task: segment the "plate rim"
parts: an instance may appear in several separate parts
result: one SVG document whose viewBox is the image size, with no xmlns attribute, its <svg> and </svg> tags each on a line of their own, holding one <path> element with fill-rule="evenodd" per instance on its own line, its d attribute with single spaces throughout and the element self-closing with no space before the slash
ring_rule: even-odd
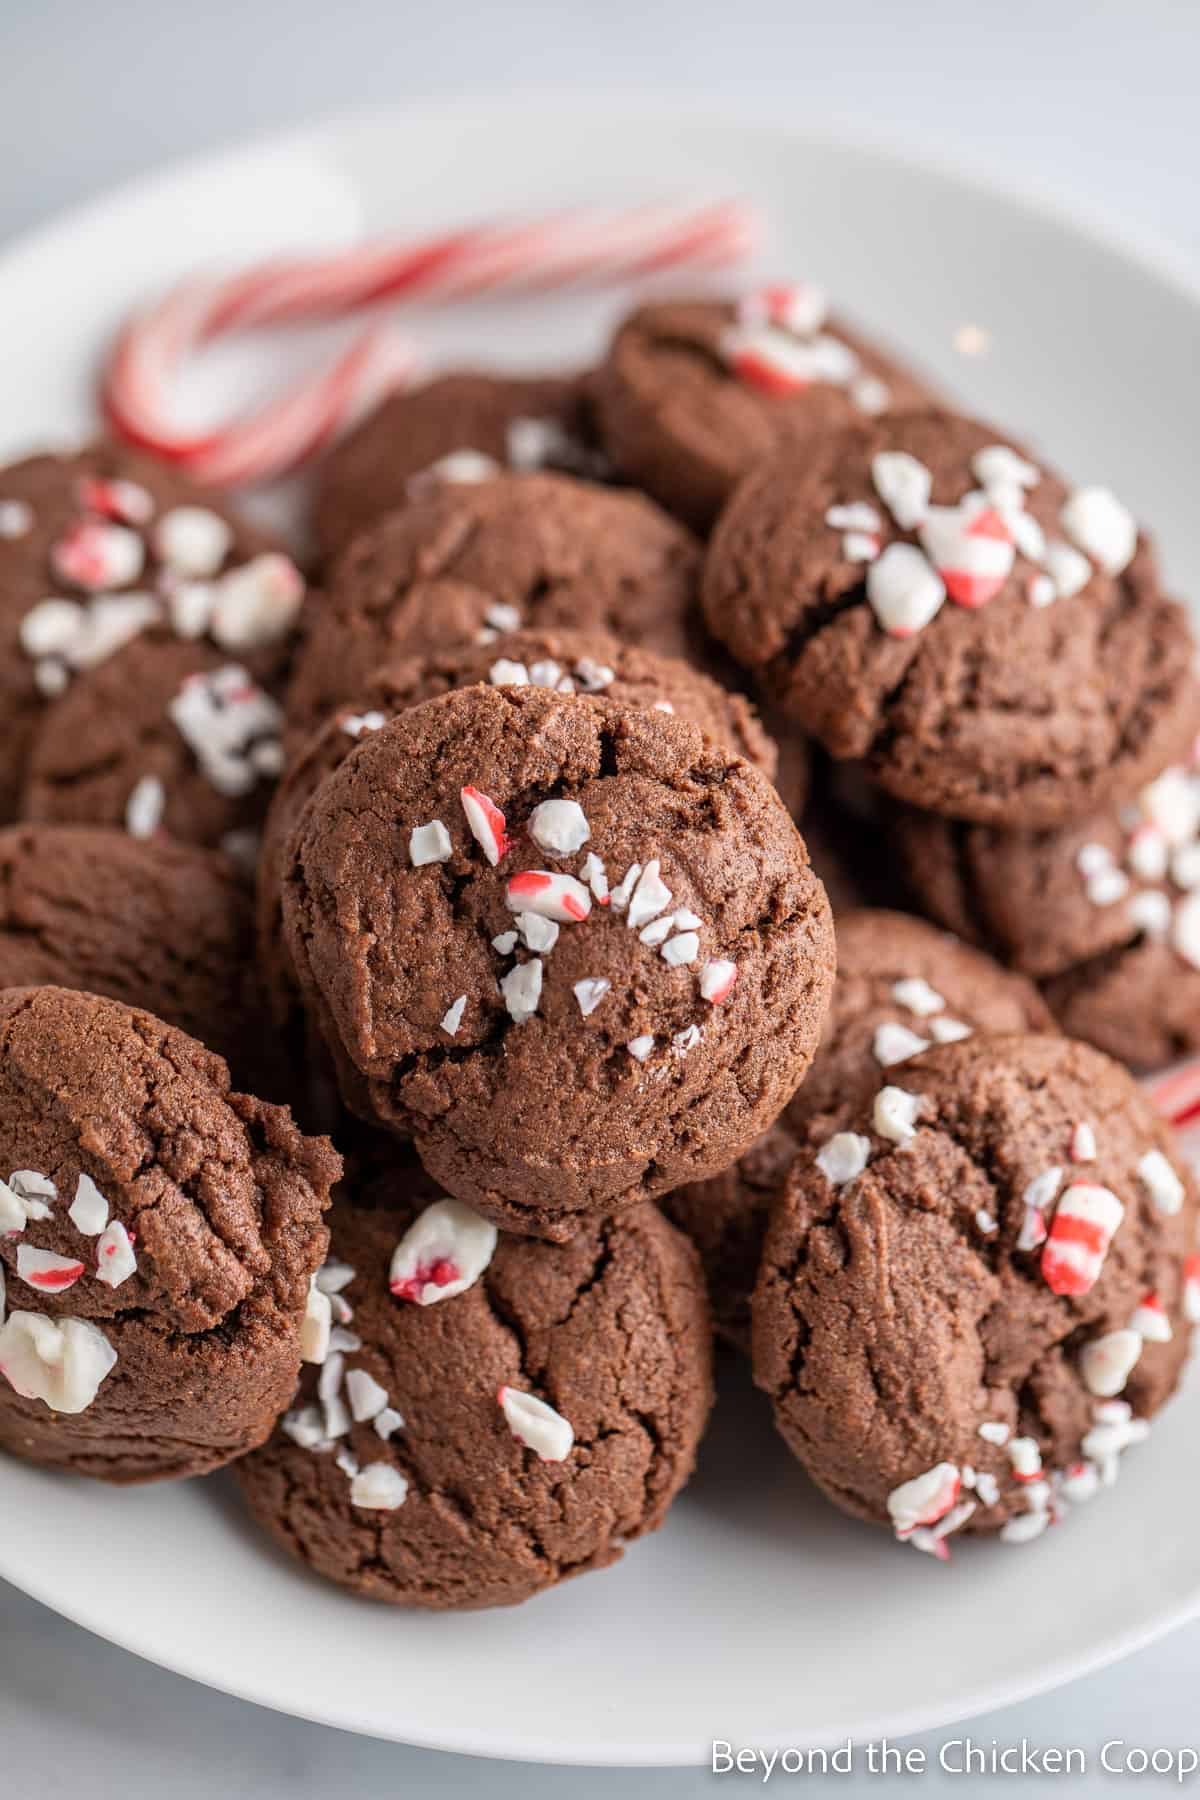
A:
<svg viewBox="0 0 1200 1800">
<path fill-rule="evenodd" d="M 1032 190 L 971 156 L 955 153 L 953 161 L 928 137 L 865 127 L 832 117 L 798 125 L 775 109 L 754 112 L 711 91 L 657 98 L 640 88 L 556 89 L 527 85 L 498 96 L 483 89 L 463 89 L 405 104 L 333 111 L 300 125 L 264 129 L 206 149 L 168 159 L 150 172 L 128 177 L 60 210 L 0 245 L 0 277 L 113 212 L 140 204 L 185 179 L 210 179 L 256 155 L 289 155 L 349 132 L 400 127 L 407 131 L 469 117 L 472 123 L 535 111 L 544 116 L 662 130 L 703 127 L 868 157 L 966 195 L 981 193 L 1122 260 L 1200 308 L 1200 257 L 1155 228 L 1125 217 L 1117 225 L 1098 207 L 1060 186 Z M 48 1610 L 97 1638 L 174 1675 L 271 1711 L 382 1741 L 479 1758 L 566 1767 L 656 1768 L 695 1767 L 695 1744 L 681 1740 L 628 1749 L 600 1739 L 568 1746 L 513 1734 L 500 1748 L 485 1733 L 462 1727 L 453 1738 L 406 1723 L 403 1734 L 380 1731 L 377 1721 L 353 1720 L 353 1705 L 336 1717 L 244 1683 L 236 1685 L 190 1666 L 185 1643 L 170 1657 L 144 1647 L 120 1624 L 102 1626 L 43 1590 L 39 1579 L 13 1572 L 0 1549 L 0 1576 Z M 1034 1672 L 973 1688 L 955 1701 L 876 1714 L 867 1721 L 835 1721 L 818 1733 L 761 1732 L 754 1738 L 755 1748 L 777 1749 L 905 1737 L 1011 1706 L 1114 1665 L 1200 1617 L 1199 1580 L 1193 1591 L 1135 1626 L 1111 1630 L 1084 1654 L 1061 1654 Z"/>
</svg>

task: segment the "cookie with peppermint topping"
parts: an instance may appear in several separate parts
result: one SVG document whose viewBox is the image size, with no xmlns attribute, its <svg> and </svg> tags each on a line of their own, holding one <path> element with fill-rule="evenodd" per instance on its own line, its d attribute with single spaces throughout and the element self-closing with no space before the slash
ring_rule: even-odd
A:
<svg viewBox="0 0 1200 1800">
<path fill-rule="evenodd" d="M 296 1061 L 311 1070 L 324 1060 L 305 1025 L 281 930 L 280 889 L 283 850 L 293 825 L 319 783 L 349 755 L 358 740 L 413 704 L 477 682 L 496 687 L 532 686 L 550 691 L 600 694 L 617 703 L 681 716 L 773 777 L 776 769 L 776 749 L 747 697 L 730 691 L 691 665 L 623 643 L 605 633 L 545 628 L 506 634 L 486 643 L 452 644 L 423 656 L 398 659 L 376 674 L 361 695 L 337 708 L 324 725 L 293 755 L 272 800 L 265 824 L 257 879 L 260 964 L 276 1017 L 296 1051 Z M 788 755 L 789 800 L 803 797 L 806 773 L 804 746 L 799 742 Z"/>
<path fill-rule="evenodd" d="M 690 1474 L 711 1401 L 711 1335 L 699 1266 L 692 1247 L 649 1205 L 636 1206 L 617 1220 L 592 1221 L 565 1246 L 508 1236 L 444 1193 L 404 1149 L 385 1139 L 351 1165 L 331 1217 L 331 1255 L 316 1281 L 332 1312 L 322 1360 L 306 1368 L 298 1391 L 270 1441 L 236 1466 L 241 1491 L 254 1517 L 287 1552 L 324 1577 L 378 1601 L 436 1609 L 514 1605 L 576 1574 L 615 1563 L 627 1542 L 657 1528 Z"/>
<path fill-rule="evenodd" d="M 1200 715 L 1191 636 L 1184 610 L 1164 593 L 1151 546 L 1119 499 L 1101 487 L 1072 488 L 985 425 L 948 412 L 925 411 L 845 430 L 805 453 L 783 452 L 749 474 L 720 520 L 705 567 L 704 604 L 710 628 L 778 705 L 838 759 L 860 759 L 873 779 L 893 796 L 943 816 L 1019 828 L 1055 824 L 1130 793 L 1189 747 Z"/>
<path fill-rule="evenodd" d="M 317 470 L 312 519 L 321 555 L 327 559 L 341 551 L 363 530 L 433 484 L 474 482 L 507 469 L 522 472 L 552 470 L 599 479 L 604 464 L 596 445 L 585 376 L 515 375 L 468 370 L 445 373 L 420 385 L 391 393 L 331 449 Z"/>
<path fill-rule="evenodd" d="M 282 905 L 287 952 L 352 1109 L 414 1139 L 425 1164 L 447 1190 L 505 1228 L 562 1241 L 587 1222 L 724 1167 L 770 1123 L 808 1069 L 829 999 L 834 957 L 829 908 L 794 825 L 765 775 L 681 718 L 528 685 L 477 685 L 422 703 L 367 734 L 310 798 L 284 849 Z"/>
<path fill-rule="evenodd" d="M 875 1089 L 845 1105 L 798 1154 L 771 1222 L 753 1303 L 753 1366 L 786 1441 L 827 1497 L 856 1517 L 888 1525 L 901 1541 L 944 1559 L 957 1533 L 996 1533 L 1008 1545 L 1026 1544 L 1116 1479 L 1178 1383 L 1195 1319 L 1196 1191 L 1172 1135 L 1127 1072 L 1095 1050 L 1068 1039 L 1023 1035 L 948 1042 L 879 1077 Z M 1135 1457 L 1125 1478 L 1139 1480 Z"/>
<path fill-rule="evenodd" d="M 529 628 L 601 630 L 656 653 L 702 661 L 714 654 L 698 612 L 699 549 L 689 533 L 642 495 L 603 488 L 557 474 L 499 475 L 474 483 L 438 483 L 358 536 L 331 568 L 327 591 L 313 599 L 287 702 L 289 745 L 303 741 L 342 701 L 355 701 L 380 668 L 403 656 L 426 656 L 458 643 L 489 645 L 503 633 Z"/>
<path fill-rule="evenodd" d="M 803 1141 L 826 1135 L 826 1122 L 850 1094 L 886 1079 L 882 1071 L 903 1065 L 939 1043 L 961 1041 L 978 1035 L 1053 1030 L 1052 1017 L 1033 983 L 916 918 L 881 908 L 836 909 L 838 974 L 821 1041 L 808 1075 L 774 1126 L 730 1168 L 708 1181 L 687 1185 L 665 1198 L 664 1211 L 695 1241 L 703 1259 L 717 1331 L 738 1349 L 749 1350 L 750 1304 L 771 1212 L 790 1164 Z"/>
<path fill-rule="evenodd" d="M 322 1214 L 342 1165 L 327 1140 L 301 1136 L 287 1110 L 231 1090 L 227 1066 L 192 1038 L 137 1007 L 60 987 L 10 988 L 0 996 L 0 1253 L 0 1449 L 34 1462 L 120 1484 L 205 1473 L 264 1441 L 295 1386 L 311 1326 L 310 1287 L 328 1246 Z"/>
<path fill-rule="evenodd" d="M 1150 1070 L 1200 1049 L 1200 777 L 1193 759 L 1170 766 L 1129 800 L 1056 828 L 1025 832 L 959 825 L 907 808 L 897 810 L 892 831 L 910 889 L 919 904 L 939 922 L 1041 980 L 1048 1003 L 1065 1029 L 1124 1062 Z"/>
<path fill-rule="evenodd" d="M 675 299 L 643 305 L 621 324 L 594 382 L 600 439 L 618 470 L 695 529 L 706 533 L 741 477 L 760 460 L 788 446 L 812 448 L 827 434 L 853 421 L 929 403 L 932 389 L 890 354 L 829 313 L 825 295 L 810 283 L 756 289 L 737 299 Z"/>
<path fill-rule="evenodd" d="M 73 453 L 36 455 L 0 469 L 0 688 L 5 704 L 5 733 L 0 758 L 0 821 L 14 818 L 30 740 L 46 702 L 60 696 L 83 674 L 96 671 L 132 642 L 205 639 L 232 661 L 246 663 L 256 679 L 269 684 L 282 669 L 302 598 L 303 580 L 279 544 L 174 470 L 122 447 L 101 441 Z"/>
</svg>

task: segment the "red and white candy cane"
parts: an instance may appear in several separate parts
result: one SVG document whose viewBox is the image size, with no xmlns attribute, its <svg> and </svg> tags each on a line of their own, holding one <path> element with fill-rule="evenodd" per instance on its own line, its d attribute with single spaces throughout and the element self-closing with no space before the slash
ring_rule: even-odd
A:
<svg viewBox="0 0 1200 1800">
<path fill-rule="evenodd" d="M 414 240 L 370 245 L 332 255 L 274 259 L 224 279 L 192 279 L 175 288 L 122 328 L 102 377 L 101 398 L 110 427 L 129 441 L 188 470 L 197 480 L 221 486 L 264 480 L 294 467 L 312 455 L 369 401 L 414 372 L 417 359 L 376 322 L 332 362 L 258 410 L 198 434 L 173 427 L 169 417 L 169 391 L 186 357 L 207 343 L 238 331 L 342 317 L 391 301 L 452 302 L 487 294 L 548 292 L 566 287 L 627 282 L 673 269 L 718 269 L 745 258 L 757 238 L 757 219 L 742 203 L 728 202 L 696 207 L 649 206 L 620 212 L 572 211 L 517 225 L 485 225 Z"/>
<path fill-rule="evenodd" d="M 1200 1058 L 1195 1058 L 1147 1084 L 1147 1090 L 1152 1103 L 1161 1116 L 1178 1129 L 1195 1125 L 1200 1119 Z"/>
</svg>

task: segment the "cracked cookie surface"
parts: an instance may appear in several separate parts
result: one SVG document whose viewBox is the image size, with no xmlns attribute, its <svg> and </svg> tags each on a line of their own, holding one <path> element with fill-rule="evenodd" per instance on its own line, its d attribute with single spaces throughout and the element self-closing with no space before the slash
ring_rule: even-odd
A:
<svg viewBox="0 0 1200 1800">
<path fill-rule="evenodd" d="M 9 990 L 0 997 L 0 1172 L 34 1171 L 56 1189 L 44 1212 L 0 1240 L 9 1316 L 29 1311 L 57 1323 L 82 1320 L 105 1337 L 116 1359 L 84 1410 L 62 1413 L 0 1381 L 0 1446 L 32 1460 L 119 1483 L 202 1473 L 230 1460 L 265 1438 L 295 1385 L 309 1280 L 323 1258 L 328 1237 L 321 1216 L 341 1164 L 326 1140 L 303 1138 L 286 1110 L 231 1091 L 226 1065 L 194 1040 L 145 1012 L 90 995 L 43 987 Z M 106 1241 L 96 1220 L 71 1216 L 83 1178 L 99 1192 L 106 1229 L 130 1241 L 134 1266 L 115 1285 L 101 1278 Z M 76 1278 L 57 1293 L 30 1283 L 30 1251 L 83 1264 Z"/>
<path fill-rule="evenodd" d="M 691 1246 L 649 1204 L 586 1227 L 567 1245 L 501 1236 L 487 1267 L 467 1290 L 425 1307 L 395 1299 L 389 1291 L 389 1265 L 398 1239 L 442 1190 L 402 1151 L 387 1143 L 373 1152 L 374 1169 L 351 1171 L 332 1215 L 332 1256 L 354 1271 L 339 1291 L 362 1349 L 345 1352 L 346 1371 L 369 1374 L 404 1421 L 383 1440 L 370 1418 L 355 1422 L 325 1450 L 302 1447 L 283 1429 L 236 1467 L 242 1491 L 254 1515 L 284 1546 L 318 1573 L 380 1601 L 433 1608 L 485 1607 L 519 1602 L 575 1574 L 615 1562 L 626 1542 L 656 1528 L 691 1472 L 711 1401 L 711 1338 L 700 1272 Z M 543 1461 L 512 1434 L 497 1398 L 505 1387 L 535 1396 L 570 1423 L 574 1442 L 565 1461 Z M 383 1463 L 401 1478 L 402 1501 L 386 1511 L 353 1504 L 350 1477 L 336 1452 L 363 1468 Z M 296 1406 L 313 1405 L 320 1373 L 305 1371 Z"/>
<path fill-rule="evenodd" d="M 335 1060 L 348 1105 L 416 1141 L 423 1160 L 447 1189 L 505 1228 L 563 1239 L 589 1217 L 657 1195 L 727 1161 L 772 1121 L 808 1067 L 828 1002 L 834 956 L 829 908 L 795 827 L 765 776 L 678 718 L 530 687 L 470 687 L 421 704 L 364 738 L 313 795 L 291 835 L 283 861 L 283 913 L 289 958 Z M 503 848 L 494 867 L 467 814 L 464 793 L 499 809 Z M 546 804 L 586 831 L 569 851 L 549 851 L 534 835 Z M 568 898 L 548 943 L 538 894 L 526 903 L 508 883 L 526 875 Z M 414 864 L 413 831 L 445 834 L 429 863 Z"/>
</svg>

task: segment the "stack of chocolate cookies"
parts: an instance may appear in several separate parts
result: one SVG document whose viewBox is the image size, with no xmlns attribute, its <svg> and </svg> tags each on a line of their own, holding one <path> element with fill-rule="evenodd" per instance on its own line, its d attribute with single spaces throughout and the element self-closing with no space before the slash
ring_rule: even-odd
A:
<svg viewBox="0 0 1200 1800">
<path fill-rule="evenodd" d="M 313 579 L 224 505 L 119 447 L 30 460 L 0 472 L 0 678 L 9 697 L 0 840 L 0 1231 L 0 1448 L 78 1474 L 129 1483 L 234 1465 L 249 1509 L 287 1550 L 333 1581 L 390 1603 L 457 1608 L 514 1602 L 614 1558 L 662 1519 L 692 1471 L 713 1395 L 713 1340 L 751 1357 L 786 1442 L 833 1503 L 943 1560 L 958 1533 L 1028 1542 L 1111 1481 L 1177 1383 L 1200 1306 L 1195 1187 L 1177 1146 L 1131 1076 L 1199 1042 L 1199 703 L 1186 616 L 1164 592 L 1151 543 L 1113 494 L 1064 482 L 1007 435 L 963 416 L 802 286 L 644 307 L 619 327 L 602 366 L 578 378 L 453 374 L 392 397 L 326 457 L 315 482 Z"/>
</svg>

